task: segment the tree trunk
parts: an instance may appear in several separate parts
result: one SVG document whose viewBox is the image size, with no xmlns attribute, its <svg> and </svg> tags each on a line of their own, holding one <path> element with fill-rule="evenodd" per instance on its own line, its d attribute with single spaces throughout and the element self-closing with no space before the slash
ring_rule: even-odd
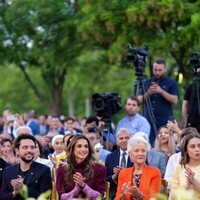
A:
<svg viewBox="0 0 200 200">
<path fill-rule="evenodd" d="M 49 82 L 50 99 L 50 110 L 51 114 L 59 114 L 57 115 L 63 114 L 62 100 L 63 90 L 65 80 L 65 76 L 67 73 L 66 69 L 63 69 L 58 75 L 57 73 L 54 79 L 53 76 L 51 80 L 48 79 Z"/>
<path fill-rule="evenodd" d="M 63 87 L 59 85 L 52 85 L 51 88 L 50 93 L 51 91 L 50 97 L 51 95 L 50 100 L 50 107 L 49 109 L 51 114 L 58 114 L 58 115 L 62 114 L 62 93 L 63 93 L 62 89 Z"/>
<path fill-rule="evenodd" d="M 72 95 L 69 95 L 68 100 L 68 115 L 71 116 L 75 116 L 74 102 L 73 99 Z"/>
</svg>

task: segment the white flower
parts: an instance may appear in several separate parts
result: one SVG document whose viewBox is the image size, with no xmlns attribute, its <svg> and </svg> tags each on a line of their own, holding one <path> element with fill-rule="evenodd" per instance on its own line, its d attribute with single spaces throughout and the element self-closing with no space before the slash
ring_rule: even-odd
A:
<svg viewBox="0 0 200 200">
<path fill-rule="evenodd" d="M 103 150 L 103 146 L 99 143 L 97 143 L 94 147 L 95 152 L 99 152 L 102 148 Z"/>
</svg>

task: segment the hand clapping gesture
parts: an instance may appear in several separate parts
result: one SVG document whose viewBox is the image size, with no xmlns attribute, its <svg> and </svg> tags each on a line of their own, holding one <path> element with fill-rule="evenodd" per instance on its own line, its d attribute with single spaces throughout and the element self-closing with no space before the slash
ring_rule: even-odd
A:
<svg viewBox="0 0 200 200">
<path fill-rule="evenodd" d="M 187 180 L 187 184 L 186 189 L 190 189 L 192 186 L 194 179 L 195 173 L 188 167 L 187 166 L 185 173 Z"/>
<path fill-rule="evenodd" d="M 129 194 L 132 196 L 137 198 L 141 198 L 143 194 L 141 193 L 139 189 L 135 184 L 134 182 L 132 186 L 131 185 L 129 181 L 128 183 L 124 183 L 122 186 L 122 196 L 126 196 L 124 195 Z"/>
<path fill-rule="evenodd" d="M 18 175 L 18 178 L 14 179 L 11 180 L 11 184 L 14 190 L 14 194 L 13 192 L 14 196 L 15 196 L 23 186 L 23 178 L 22 177 Z"/>
<path fill-rule="evenodd" d="M 81 173 L 77 172 L 76 172 L 73 177 L 75 183 L 82 188 L 84 187 L 86 183 L 83 181 L 85 181 L 85 177 L 83 177 Z"/>
</svg>

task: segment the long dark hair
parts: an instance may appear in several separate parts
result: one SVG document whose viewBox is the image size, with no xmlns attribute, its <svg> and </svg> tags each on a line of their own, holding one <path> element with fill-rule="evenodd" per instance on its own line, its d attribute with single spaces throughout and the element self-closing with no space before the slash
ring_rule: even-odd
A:
<svg viewBox="0 0 200 200">
<path fill-rule="evenodd" d="M 75 135 L 71 140 L 69 146 L 68 145 L 66 152 L 67 150 L 67 157 L 68 155 L 67 164 L 65 167 L 66 174 L 65 178 L 66 184 L 67 185 L 73 181 L 73 176 L 76 171 L 75 170 L 76 160 L 75 162 L 74 150 L 75 144 L 81 139 L 83 139 L 87 141 L 89 150 L 88 156 L 86 158 L 84 162 L 85 162 L 84 169 L 84 177 L 87 179 L 91 179 L 93 176 L 93 166 L 95 162 L 94 151 L 94 150 L 91 146 L 89 141 L 88 138 L 83 135 Z"/>
<path fill-rule="evenodd" d="M 181 157 L 180 164 L 184 166 L 185 169 L 186 165 L 187 164 L 188 164 L 190 160 L 190 157 L 189 157 L 187 149 L 189 141 L 194 138 L 196 138 L 200 139 L 200 135 L 198 134 L 193 133 L 186 135 L 183 139 L 181 145 Z"/>
<path fill-rule="evenodd" d="M 40 141 L 37 139 L 36 138 L 36 142 L 37 144 L 39 149 L 40 155 L 39 157 L 44 158 L 44 148 Z"/>
</svg>

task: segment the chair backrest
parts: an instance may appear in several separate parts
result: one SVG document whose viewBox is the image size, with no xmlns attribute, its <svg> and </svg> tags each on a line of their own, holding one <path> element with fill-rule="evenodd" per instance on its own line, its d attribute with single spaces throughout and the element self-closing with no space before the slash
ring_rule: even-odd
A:
<svg viewBox="0 0 200 200">
<path fill-rule="evenodd" d="M 56 167 L 54 166 L 52 170 L 52 190 L 50 200 L 59 200 L 59 198 L 56 188 Z"/>
<path fill-rule="evenodd" d="M 105 200 L 109 200 L 110 186 L 110 182 L 106 181 L 106 189 L 105 196 Z"/>
<path fill-rule="evenodd" d="M 166 194 L 167 196 L 168 194 L 168 184 L 167 180 L 163 179 L 162 180 L 161 184 L 163 188 L 162 189 L 162 193 Z"/>
</svg>

